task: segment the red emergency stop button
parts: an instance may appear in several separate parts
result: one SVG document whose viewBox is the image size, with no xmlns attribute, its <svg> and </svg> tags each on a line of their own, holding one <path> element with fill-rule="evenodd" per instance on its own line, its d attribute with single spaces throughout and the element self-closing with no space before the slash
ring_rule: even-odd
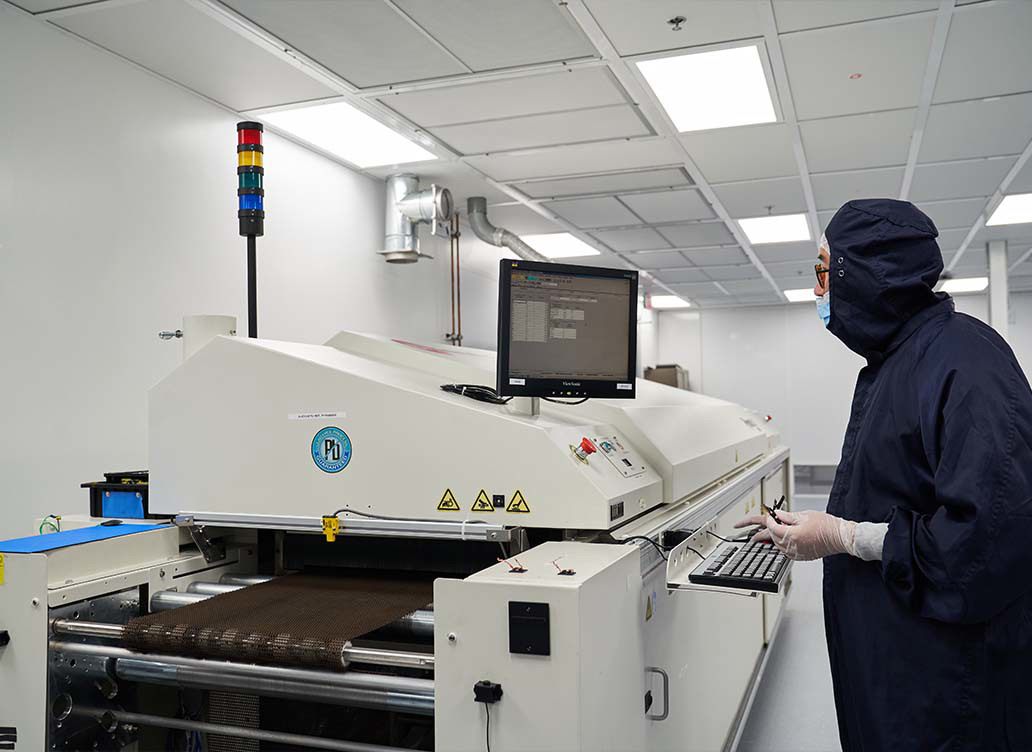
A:
<svg viewBox="0 0 1032 752">
<path fill-rule="evenodd" d="M 594 443 L 588 437 L 583 437 L 578 447 L 571 447 L 576 457 L 582 462 L 587 463 L 587 459 L 589 455 L 598 451 Z"/>
</svg>

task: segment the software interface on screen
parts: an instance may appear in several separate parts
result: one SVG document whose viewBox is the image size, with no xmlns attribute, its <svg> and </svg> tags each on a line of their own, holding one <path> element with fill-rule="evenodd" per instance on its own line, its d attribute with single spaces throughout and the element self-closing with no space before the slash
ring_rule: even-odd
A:
<svg viewBox="0 0 1032 752">
<path fill-rule="evenodd" d="M 629 376 L 629 315 L 632 283 L 630 279 L 514 270 L 511 274 L 510 313 L 509 378 L 628 380 Z"/>
</svg>

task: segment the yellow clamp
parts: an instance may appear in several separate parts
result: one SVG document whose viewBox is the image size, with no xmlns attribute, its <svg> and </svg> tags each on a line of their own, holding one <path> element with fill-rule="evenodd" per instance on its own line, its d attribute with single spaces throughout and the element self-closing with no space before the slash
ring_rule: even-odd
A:
<svg viewBox="0 0 1032 752">
<path fill-rule="evenodd" d="M 328 542 L 334 542 L 340 530 L 340 520 L 335 516 L 323 516 L 322 519 L 323 532 Z"/>
</svg>

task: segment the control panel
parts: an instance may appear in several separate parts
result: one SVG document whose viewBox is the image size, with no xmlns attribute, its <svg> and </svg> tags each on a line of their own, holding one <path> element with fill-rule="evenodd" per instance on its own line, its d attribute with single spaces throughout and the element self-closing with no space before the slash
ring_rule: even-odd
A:
<svg viewBox="0 0 1032 752">
<path fill-rule="evenodd" d="M 643 460 L 623 443 L 618 436 L 614 435 L 597 436 L 591 437 L 593 444 L 597 447 L 598 453 L 605 457 L 625 478 L 631 478 L 645 473 L 647 468 Z"/>
</svg>

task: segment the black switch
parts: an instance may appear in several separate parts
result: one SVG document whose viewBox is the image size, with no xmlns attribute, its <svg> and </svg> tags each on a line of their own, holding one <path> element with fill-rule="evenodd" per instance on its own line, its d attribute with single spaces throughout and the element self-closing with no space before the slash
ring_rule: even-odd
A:
<svg viewBox="0 0 1032 752">
<path fill-rule="evenodd" d="M 526 655 L 550 655 L 550 630 L 549 603 L 509 602 L 509 643 L 510 653 Z"/>
<path fill-rule="evenodd" d="M 474 694 L 475 702 L 490 704 L 497 703 L 502 697 L 503 693 L 501 685 L 487 680 L 481 680 L 474 684 Z"/>
<path fill-rule="evenodd" d="M 496 508 L 503 508 L 506 506 L 504 494 L 494 494 L 492 498 L 493 500 L 493 506 Z"/>
<path fill-rule="evenodd" d="M 8 630 L 0 630 L 0 647 L 6 647 L 10 642 L 10 636 Z"/>
</svg>

